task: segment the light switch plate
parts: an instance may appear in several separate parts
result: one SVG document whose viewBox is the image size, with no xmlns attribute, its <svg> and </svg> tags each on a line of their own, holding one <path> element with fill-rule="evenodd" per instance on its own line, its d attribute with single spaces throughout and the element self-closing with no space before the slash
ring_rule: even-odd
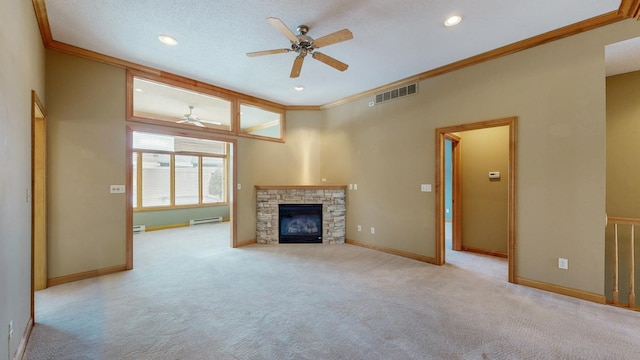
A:
<svg viewBox="0 0 640 360">
<path fill-rule="evenodd" d="M 431 192 L 432 190 L 432 185 L 430 184 L 421 184 L 421 192 Z"/>
<path fill-rule="evenodd" d="M 110 193 L 112 194 L 121 193 L 125 193 L 125 185 L 110 185 Z"/>
</svg>

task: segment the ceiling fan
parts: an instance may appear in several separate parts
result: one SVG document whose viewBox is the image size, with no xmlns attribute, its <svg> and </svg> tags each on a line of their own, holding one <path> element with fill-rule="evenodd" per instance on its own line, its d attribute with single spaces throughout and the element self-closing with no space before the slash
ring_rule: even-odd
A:
<svg viewBox="0 0 640 360">
<path fill-rule="evenodd" d="M 189 106 L 189 113 L 184 115 L 182 119 L 182 120 L 175 122 L 179 124 L 186 123 L 194 125 L 201 127 L 206 127 L 200 121 L 197 115 L 193 114 L 192 112 L 194 108 L 194 106 Z"/>
<path fill-rule="evenodd" d="M 340 71 L 345 71 L 348 67 L 348 65 L 336 59 L 315 50 L 330 45 L 352 39 L 353 35 L 349 29 L 343 29 L 325 36 L 315 39 L 307 35 L 309 27 L 305 25 L 301 25 L 297 27 L 298 35 L 296 35 L 279 19 L 274 17 L 270 17 L 266 20 L 274 27 L 290 40 L 291 44 L 290 48 L 277 49 L 253 52 L 245 54 L 250 57 L 260 56 L 280 53 L 295 52 L 298 54 L 294 61 L 290 76 L 291 78 L 295 78 L 299 77 L 305 56 L 309 54 L 315 59 Z"/>
</svg>

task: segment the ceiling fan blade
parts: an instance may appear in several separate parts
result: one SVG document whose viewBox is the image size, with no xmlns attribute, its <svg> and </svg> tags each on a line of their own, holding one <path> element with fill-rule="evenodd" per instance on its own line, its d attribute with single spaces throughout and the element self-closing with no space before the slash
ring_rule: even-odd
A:
<svg viewBox="0 0 640 360">
<path fill-rule="evenodd" d="M 204 125 L 199 121 L 195 120 L 197 121 L 191 121 L 191 123 L 199 127 L 205 127 L 205 125 Z"/>
<path fill-rule="evenodd" d="M 319 52 L 315 52 L 313 53 L 312 54 L 313 58 L 322 62 L 340 71 L 345 71 L 348 67 L 349 65 L 342 62 L 334 58 Z"/>
<path fill-rule="evenodd" d="M 304 59 L 304 56 L 300 55 L 298 55 L 295 59 L 293 65 L 290 76 L 291 78 L 295 78 L 299 77 L 303 63 Z"/>
<path fill-rule="evenodd" d="M 326 46 L 341 42 L 348 40 L 353 39 L 353 35 L 349 29 L 343 29 L 328 35 L 315 39 L 313 43 L 316 48 L 326 47 Z"/>
<path fill-rule="evenodd" d="M 297 37 L 280 19 L 274 17 L 270 17 L 266 19 L 269 23 L 279 31 L 292 42 L 294 43 L 298 43 L 299 41 Z"/>
<path fill-rule="evenodd" d="M 289 52 L 292 50 L 290 49 L 285 49 L 287 48 L 283 49 L 277 49 L 261 51 L 251 52 L 247 53 L 246 55 L 250 57 L 260 56 L 274 54 Z"/>
<path fill-rule="evenodd" d="M 187 123 L 190 121 L 186 120 L 183 120 L 175 122 L 179 124 L 185 123 Z"/>
</svg>

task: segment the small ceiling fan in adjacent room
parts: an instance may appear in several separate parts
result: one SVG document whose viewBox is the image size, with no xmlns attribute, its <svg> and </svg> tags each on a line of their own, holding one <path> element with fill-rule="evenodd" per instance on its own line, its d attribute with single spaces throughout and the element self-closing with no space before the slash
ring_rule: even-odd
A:
<svg viewBox="0 0 640 360">
<path fill-rule="evenodd" d="M 294 61 L 290 76 L 291 78 L 295 78 L 299 77 L 305 56 L 309 54 L 315 59 L 340 71 L 345 71 L 349 65 L 338 60 L 323 53 L 316 51 L 317 49 L 348 40 L 353 39 L 353 36 L 350 30 L 344 29 L 316 39 L 306 35 L 310 28 L 304 24 L 297 27 L 298 35 L 295 35 L 280 19 L 273 17 L 269 17 L 267 21 L 290 40 L 291 44 L 290 48 L 277 49 L 253 52 L 245 54 L 250 57 L 292 52 L 298 53 Z"/>
<path fill-rule="evenodd" d="M 195 125 L 201 127 L 206 127 L 200 121 L 197 115 L 193 114 L 193 112 L 194 106 L 189 106 L 189 113 L 184 115 L 181 120 L 176 122 L 176 123 L 181 124 L 185 123 Z"/>
</svg>

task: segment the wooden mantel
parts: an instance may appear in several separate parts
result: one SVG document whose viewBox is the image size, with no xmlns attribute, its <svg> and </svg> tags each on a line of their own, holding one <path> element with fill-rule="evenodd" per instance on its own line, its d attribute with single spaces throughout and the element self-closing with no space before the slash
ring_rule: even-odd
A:
<svg viewBox="0 0 640 360">
<path fill-rule="evenodd" d="M 346 189 L 348 185 L 255 185 L 256 190 L 329 190 Z"/>
</svg>

